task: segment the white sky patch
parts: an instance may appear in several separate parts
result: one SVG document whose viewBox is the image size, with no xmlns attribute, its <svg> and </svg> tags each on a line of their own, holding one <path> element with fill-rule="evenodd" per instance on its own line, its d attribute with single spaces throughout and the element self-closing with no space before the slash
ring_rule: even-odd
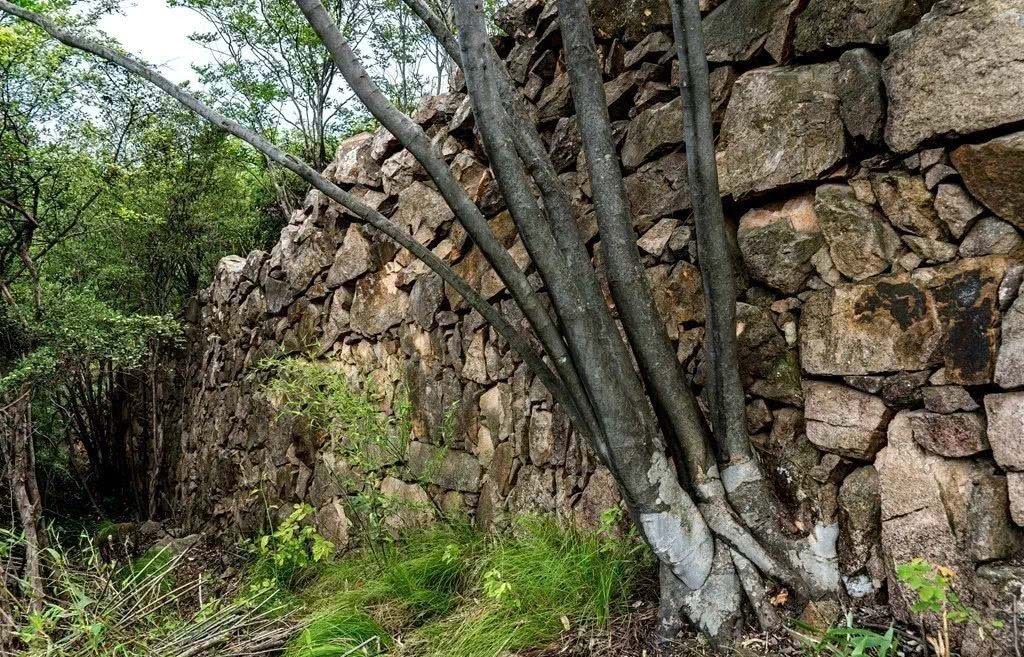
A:
<svg viewBox="0 0 1024 657">
<path fill-rule="evenodd" d="M 193 64 L 203 65 L 211 62 L 210 54 L 202 47 L 190 41 L 187 37 L 194 32 L 208 30 L 208 26 L 197 14 L 183 7 L 168 7 L 163 0 L 135 0 L 134 3 L 123 5 L 122 14 L 108 16 L 100 22 L 99 27 L 112 37 L 118 40 L 125 49 L 149 63 L 158 67 L 174 82 L 196 81 L 196 77 L 191 68 Z"/>
</svg>

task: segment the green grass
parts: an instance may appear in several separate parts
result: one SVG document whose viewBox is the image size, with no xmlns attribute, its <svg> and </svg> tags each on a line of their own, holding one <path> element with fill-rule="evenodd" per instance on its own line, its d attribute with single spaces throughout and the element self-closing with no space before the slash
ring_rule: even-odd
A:
<svg viewBox="0 0 1024 657">
<path fill-rule="evenodd" d="M 645 552 L 635 540 L 563 527 L 549 519 L 529 518 L 522 520 L 511 535 L 493 539 L 466 527 L 442 527 L 411 533 L 382 553 L 355 553 L 324 568 L 319 577 L 300 594 L 311 611 L 307 627 L 288 647 L 285 657 L 340 657 L 368 640 L 379 641 L 381 654 L 443 657 L 495 657 L 507 651 L 519 651 L 552 643 L 569 627 L 603 624 L 624 605 L 636 580 L 645 567 Z"/>
</svg>

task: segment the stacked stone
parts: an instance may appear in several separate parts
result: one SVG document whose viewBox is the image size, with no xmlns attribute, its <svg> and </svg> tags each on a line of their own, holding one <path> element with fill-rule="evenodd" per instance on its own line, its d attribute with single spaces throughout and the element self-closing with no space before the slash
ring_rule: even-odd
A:
<svg viewBox="0 0 1024 657">
<path fill-rule="evenodd" d="M 1000 596 L 1023 578 L 1024 472 L 1024 238 L 1024 84 L 1024 11 L 1024 0 L 838 0 L 713 0 L 704 6 L 722 188 L 741 259 L 737 330 L 748 403 L 748 428 L 779 490 L 804 526 L 833 519 L 841 523 L 840 554 L 846 588 L 856 599 L 883 600 L 887 581 L 895 610 L 907 617 L 906 594 L 892 578 L 892 565 L 920 556 L 955 569 L 964 588 L 992 598 L 996 617 L 1010 608 Z M 591 524 L 618 499 L 613 480 L 574 435 L 565 415 L 496 334 L 426 267 L 313 192 L 271 252 L 224 259 L 194 318 L 193 365 L 183 416 L 178 498 L 196 523 L 214 518 L 245 531 L 257 515 L 253 490 L 263 481 L 271 500 L 308 500 L 317 508 L 320 527 L 338 542 L 346 540 L 345 494 L 337 476 L 348 467 L 302 426 L 276 418 L 272 403 L 256 394 L 250 366 L 268 354 L 313 352 L 360 384 L 370 380 L 387 412 L 400 386 L 407 386 L 413 410 L 413 441 L 403 465 L 410 481 L 388 478 L 381 486 L 396 496 L 471 514 L 485 527 L 526 511 L 553 512 Z M 681 365 L 698 388 L 703 380 L 703 303 L 682 143 L 682 118 L 668 9 L 658 0 L 590 2 L 640 251 Z M 415 160 L 384 129 L 345 140 L 326 175 L 406 228 L 524 328 L 521 315 Z M 601 256 L 553 2 L 518 0 L 501 14 L 499 50 L 532 106 L 597 264 Z M 467 98 L 456 83 L 453 93 L 425 99 L 415 116 L 520 266 L 542 287 L 484 160 Z"/>
</svg>

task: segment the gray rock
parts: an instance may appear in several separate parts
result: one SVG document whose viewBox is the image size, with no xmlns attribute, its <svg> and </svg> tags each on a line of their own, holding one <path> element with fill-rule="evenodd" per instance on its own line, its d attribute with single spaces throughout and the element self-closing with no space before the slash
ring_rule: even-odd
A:
<svg viewBox="0 0 1024 657">
<path fill-rule="evenodd" d="M 603 515 L 605 512 L 619 508 L 621 498 L 617 483 L 611 473 L 604 466 L 599 466 L 591 475 L 578 500 L 573 508 L 573 515 L 577 523 L 586 528 L 593 529 L 601 528 Z"/>
<path fill-rule="evenodd" d="M 983 212 L 983 208 L 960 185 L 951 183 L 938 184 L 935 201 L 935 207 L 938 215 L 954 238 L 962 238 L 972 221 Z"/>
<path fill-rule="evenodd" d="M 1009 513 L 1009 503 L 1006 477 L 987 473 L 975 479 L 971 496 L 970 531 L 970 549 L 973 560 L 982 563 L 1009 558 L 1014 554 L 1021 543 L 1021 534 L 1014 526 Z"/>
<path fill-rule="evenodd" d="M 394 536 L 407 529 L 425 527 L 433 520 L 434 512 L 434 507 L 425 490 L 418 484 L 404 482 L 394 477 L 388 476 L 380 484 L 381 495 L 388 500 L 387 513 L 383 519 L 383 526 Z"/>
<path fill-rule="evenodd" d="M 409 308 L 409 295 L 396 286 L 400 276 L 392 269 L 395 263 L 389 263 L 388 269 L 368 275 L 358 280 L 350 312 L 350 323 L 352 330 L 368 336 L 379 335 L 405 319 Z"/>
<path fill-rule="evenodd" d="M 927 410 L 938 413 L 953 413 L 959 411 L 972 411 L 979 408 L 978 404 L 964 387 L 952 385 L 939 385 L 937 386 L 929 386 L 922 389 L 923 402 Z"/>
<path fill-rule="evenodd" d="M 423 183 L 416 181 L 406 187 L 399 193 L 397 209 L 392 216 L 392 221 L 401 226 L 408 227 L 409 232 L 418 241 L 422 243 L 428 243 L 432 242 L 438 228 L 444 223 L 454 218 L 453 212 L 439 192 Z"/>
<path fill-rule="evenodd" d="M 845 132 L 840 116 L 836 82 L 839 66 L 835 63 L 751 70 L 737 79 L 723 123 L 720 138 L 720 174 L 723 192 L 737 197 L 786 185 L 814 180 L 840 162 L 845 154 Z"/>
<path fill-rule="evenodd" d="M 642 237 L 638 239 L 637 244 L 641 250 L 655 256 L 661 255 L 669 241 L 678 223 L 677 219 L 671 218 L 664 218 L 653 227 L 644 233 Z"/>
<path fill-rule="evenodd" d="M 367 272 L 372 265 L 369 241 L 365 238 L 360 227 L 356 225 L 350 225 L 346 233 L 342 246 L 336 251 L 333 262 L 327 276 L 326 283 L 328 287 L 336 287 L 352 280 Z"/>
<path fill-rule="evenodd" d="M 622 165 L 628 169 L 634 169 L 656 155 L 683 143 L 683 122 L 682 99 L 678 97 L 672 101 L 654 106 L 639 114 L 629 125 L 621 151 Z"/>
<path fill-rule="evenodd" d="M 748 211 L 740 220 L 737 236 L 740 250 L 747 270 L 754 279 L 765 283 L 787 294 L 793 294 L 800 291 L 812 269 L 811 259 L 823 244 L 822 233 L 814 207 L 814 198 L 807 194 L 787 201 Z"/>
<path fill-rule="evenodd" d="M 947 242 L 911 235 L 903 236 L 903 241 L 910 247 L 912 251 L 929 264 L 939 264 L 948 262 L 957 256 L 957 246 Z"/>
<path fill-rule="evenodd" d="M 853 137 L 859 137 L 872 144 L 880 144 L 883 139 L 886 109 L 885 93 L 881 77 L 881 63 L 870 51 L 861 48 L 844 52 L 839 59 L 840 67 L 837 82 L 840 104 L 840 113 L 847 130 Z"/>
<path fill-rule="evenodd" d="M 1024 471 L 1024 392 L 990 394 L 985 396 L 984 403 L 988 419 L 988 436 L 996 462 L 1005 469 L 1018 472 Z"/>
<path fill-rule="evenodd" d="M 663 0 L 588 0 L 587 4 L 595 30 L 600 34 L 608 38 L 623 36 L 627 42 L 638 42 L 652 31 L 671 26 L 671 15 L 668 3 Z"/>
<path fill-rule="evenodd" d="M 890 54 L 884 62 L 884 77 L 890 104 L 885 140 L 896 152 L 909 152 L 926 140 L 945 134 L 966 134 L 1024 120 L 1024 104 L 1019 102 L 1024 89 L 1024 60 L 1006 57 L 1006 53 L 1024 52 L 1024 34 L 1019 21 L 1022 8 L 1020 0 L 945 0 L 935 4 L 930 13 L 914 27 L 890 38 Z"/>
<path fill-rule="evenodd" d="M 1003 317 L 1001 332 L 1001 342 L 997 358 L 994 379 L 999 386 L 1005 389 L 1015 388 L 1024 386 L 1024 287 L 1022 287 L 1015 300 Z"/>
<path fill-rule="evenodd" d="M 529 465 L 524 465 L 519 472 L 514 486 L 508 495 L 508 508 L 510 513 L 517 515 L 523 514 L 552 513 L 556 508 L 554 470 L 544 469 Z"/>
<path fill-rule="evenodd" d="M 449 490 L 474 493 L 479 490 L 481 469 L 478 459 L 471 454 L 431 445 L 413 440 L 409 445 L 407 453 L 407 462 L 410 471 L 418 480 L 434 484 Z"/>
<path fill-rule="evenodd" d="M 914 440 L 922 447 L 931 453 L 950 458 L 961 458 L 977 454 L 989 448 L 986 436 L 984 418 L 978 413 L 964 413 L 942 414 L 922 411 L 910 416 L 910 425 Z"/>
<path fill-rule="evenodd" d="M 884 565 L 881 552 L 881 503 L 878 473 L 871 464 L 856 469 L 844 479 L 838 494 L 839 519 L 841 531 L 837 548 L 842 573 L 847 580 L 859 574 L 866 576 L 873 590 L 878 590 L 882 587 L 885 577 Z"/>
<path fill-rule="evenodd" d="M 1002 218 L 1024 229 L 1024 132 L 1018 132 L 975 145 L 964 145 L 952 152 L 952 160 L 970 191 L 987 207 Z M 1004 81 L 1020 82 L 1020 78 L 1007 77 Z"/>
<path fill-rule="evenodd" d="M 725 0 L 702 21 L 708 60 L 712 62 L 747 61 L 766 48 L 774 51 L 773 55 L 782 54 L 777 46 L 770 45 L 769 41 L 785 39 L 778 33 L 788 31 L 789 19 L 792 9 L 790 0 Z"/>
<path fill-rule="evenodd" d="M 336 546 L 340 548 L 346 547 L 349 541 L 349 530 L 352 522 L 347 518 L 342 501 L 336 497 L 317 511 L 312 521 L 319 534 Z"/>
<path fill-rule="evenodd" d="M 1011 517 L 1015 524 L 1024 528 L 1024 472 L 1008 472 L 1007 476 L 1008 494 Z"/>
<path fill-rule="evenodd" d="M 1010 224 L 994 217 L 983 217 L 975 223 L 973 227 L 964 238 L 959 249 L 960 256 L 967 258 L 989 255 L 1008 255 L 1019 249 L 1024 242 L 1016 228 Z"/>
<path fill-rule="evenodd" d="M 974 468 L 972 461 L 965 459 L 952 460 L 924 452 L 913 439 L 909 421 L 915 412 L 904 412 L 896 415 L 889 424 L 887 446 L 876 455 L 875 464 L 879 477 L 881 497 L 882 543 L 890 563 L 901 564 L 918 557 L 953 569 L 961 578 L 960 585 L 970 588 L 973 568 L 964 546 L 958 537 L 968 535 L 968 513 Z M 889 576 L 890 600 L 896 617 L 910 621 L 918 616 L 910 612 L 908 601 L 917 599 L 896 577 Z"/>
<path fill-rule="evenodd" d="M 943 230 L 934 206 L 934 201 L 921 178 L 904 172 L 895 171 L 872 175 L 871 180 L 872 188 L 880 206 L 893 225 L 902 230 L 916 235 L 933 239 L 943 238 Z"/>
<path fill-rule="evenodd" d="M 914 25 L 926 10 L 930 2 L 918 0 L 810 0 L 806 8 L 800 15 L 797 21 L 795 45 L 798 52 L 803 54 L 824 50 L 841 48 L 851 45 L 876 45 L 886 43 L 889 36 Z"/>
<path fill-rule="evenodd" d="M 874 207 L 858 201 L 853 189 L 846 185 L 821 185 L 815 193 L 815 208 L 825 241 L 828 245 L 832 261 L 838 270 L 851 279 L 860 280 L 879 274 L 889 268 L 894 260 L 900 245 L 898 236 L 881 214 Z"/>
<path fill-rule="evenodd" d="M 816 381 L 803 381 L 803 387 L 807 438 L 822 450 L 852 459 L 870 460 L 882 445 L 885 437 L 885 427 L 890 412 L 880 398 L 838 384 Z"/>
<path fill-rule="evenodd" d="M 635 172 L 624 179 L 625 191 L 631 214 L 635 218 L 646 216 L 653 220 L 670 215 L 677 214 L 691 206 L 687 173 L 687 161 L 684 153 L 675 152 L 643 165 Z"/>
<path fill-rule="evenodd" d="M 334 171 L 332 178 L 334 182 L 341 186 L 362 185 L 370 187 L 380 187 L 382 179 L 381 168 L 372 155 L 374 135 L 370 133 L 359 133 L 339 143 L 333 163 Z"/>
</svg>

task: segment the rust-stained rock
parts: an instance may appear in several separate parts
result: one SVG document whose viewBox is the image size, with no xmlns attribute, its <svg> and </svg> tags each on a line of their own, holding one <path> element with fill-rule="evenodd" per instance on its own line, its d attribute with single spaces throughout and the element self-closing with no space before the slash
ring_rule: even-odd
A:
<svg viewBox="0 0 1024 657">
<path fill-rule="evenodd" d="M 947 384 L 976 384 L 991 381 L 998 344 L 1000 313 L 997 301 L 998 288 L 1007 264 L 1005 258 L 992 257 L 958 261 L 951 264 L 813 293 L 804 306 L 801 318 L 801 358 L 804 369 L 811 373 L 857 375 L 900 370 L 921 370 L 941 364 L 946 365 Z"/>
</svg>

